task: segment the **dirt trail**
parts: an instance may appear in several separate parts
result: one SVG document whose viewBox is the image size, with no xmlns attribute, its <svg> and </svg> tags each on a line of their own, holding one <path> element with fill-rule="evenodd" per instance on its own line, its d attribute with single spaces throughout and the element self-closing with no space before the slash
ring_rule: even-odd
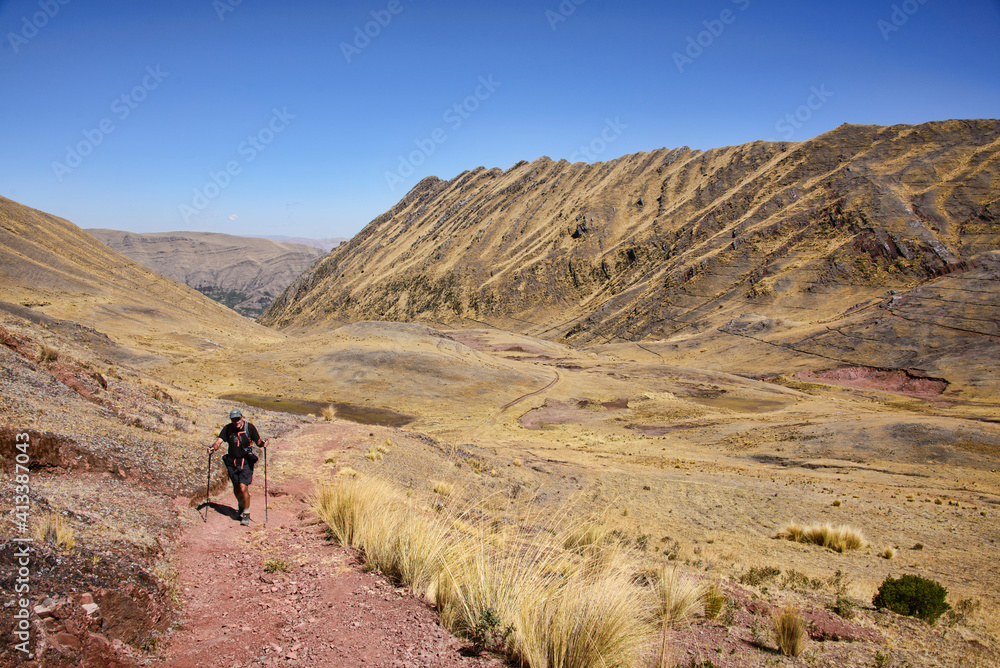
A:
<svg viewBox="0 0 1000 668">
<path fill-rule="evenodd" d="M 503 666 L 496 658 L 463 656 L 467 643 L 455 638 L 438 624 L 435 612 L 427 603 L 410 595 L 376 574 L 364 572 L 352 551 L 329 544 L 320 527 L 310 523 L 306 499 L 314 487 L 307 471 L 317 472 L 327 452 L 343 448 L 358 427 L 337 423 L 304 426 L 269 448 L 269 522 L 264 525 L 263 470 L 259 464 L 252 487 L 251 526 L 241 527 L 235 517 L 235 501 L 230 490 L 214 498 L 206 523 L 179 499 L 177 505 L 188 523 L 176 552 L 182 603 L 179 629 L 171 635 L 163 666 L 175 668 L 274 666 L 459 667 Z M 266 573 L 265 561 L 277 558 L 292 565 L 288 572 Z"/>
</svg>

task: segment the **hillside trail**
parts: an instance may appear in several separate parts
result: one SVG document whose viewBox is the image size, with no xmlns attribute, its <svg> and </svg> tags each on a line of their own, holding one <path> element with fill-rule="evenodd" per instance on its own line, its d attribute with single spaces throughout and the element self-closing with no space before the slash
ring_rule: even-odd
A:
<svg viewBox="0 0 1000 668">
<path fill-rule="evenodd" d="M 258 464 L 251 489 L 251 526 L 242 528 L 236 518 L 236 503 L 229 486 L 214 497 L 205 522 L 184 498 L 174 504 L 186 524 L 175 552 L 180 598 L 179 628 L 171 633 L 162 667 L 181 668 L 276 666 L 315 666 L 408 668 L 423 667 L 501 667 L 504 663 L 490 656 L 466 656 L 468 645 L 441 627 L 431 606 L 377 574 L 365 571 L 352 550 L 329 543 L 321 526 L 312 521 L 307 501 L 314 488 L 313 477 L 330 451 L 341 450 L 367 426 L 333 423 L 304 425 L 279 440 L 273 439 L 268 451 L 269 521 L 264 523 L 263 460 Z M 268 573 L 264 564 L 278 559 L 290 566 L 289 571 Z"/>
</svg>

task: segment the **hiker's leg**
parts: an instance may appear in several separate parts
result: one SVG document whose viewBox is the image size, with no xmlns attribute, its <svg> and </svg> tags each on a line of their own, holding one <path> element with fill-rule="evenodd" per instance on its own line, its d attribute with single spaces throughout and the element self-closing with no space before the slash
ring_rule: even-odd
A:
<svg viewBox="0 0 1000 668">
<path fill-rule="evenodd" d="M 244 510 L 250 510 L 250 490 L 248 485 L 240 483 L 240 488 L 242 492 L 243 501 L 244 505 Z"/>
<path fill-rule="evenodd" d="M 244 508 L 243 497 L 241 487 L 239 483 L 235 479 L 232 483 L 233 485 L 233 492 L 238 504 L 238 512 L 241 512 Z"/>
</svg>

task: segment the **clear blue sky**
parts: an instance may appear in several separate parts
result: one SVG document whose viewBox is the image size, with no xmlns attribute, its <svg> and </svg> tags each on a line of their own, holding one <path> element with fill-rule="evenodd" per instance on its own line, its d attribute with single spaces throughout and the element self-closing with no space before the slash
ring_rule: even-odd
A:
<svg viewBox="0 0 1000 668">
<path fill-rule="evenodd" d="M 397 201 L 425 175 L 449 178 L 478 165 L 503 167 L 542 156 L 592 161 L 663 147 L 711 148 L 762 139 L 808 139 L 844 123 L 889 124 L 1000 116 L 1000 2 L 993 0 L 700 1 L 522 0 L 513 2 L 401 0 L 328 1 L 300 0 L 172 0 L 168 3 L 127 0 L 0 0 L 0 133 L 0 194 L 86 226 L 145 231 L 192 230 L 315 237 L 351 236 Z"/>
</svg>

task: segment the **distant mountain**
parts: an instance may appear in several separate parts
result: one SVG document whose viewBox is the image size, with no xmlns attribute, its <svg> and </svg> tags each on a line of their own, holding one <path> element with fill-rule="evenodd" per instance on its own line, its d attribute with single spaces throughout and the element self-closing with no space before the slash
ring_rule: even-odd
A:
<svg viewBox="0 0 1000 668">
<path fill-rule="evenodd" d="M 283 243 L 292 243 L 305 245 L 321 249 L 328 252 L 342 243 L 348 241 L 350 238 L 339 237 L 319 239 L 306 238 L 302 237 L 294 237 L 278 235 L 260 237 Z"/>
<path fill-rule="evenodd" d="M 269 306 L 275 297 L 325 253 L 322 249 L 298 243 L 281 242 L 259 237 L 245 237 L 214 233 L 194 232 L 140 233 L 102 229 L 88 229 L 89 233 L 111 248 L 163 275 L 188 285 L 217 301 L 248 317 L 256 318 Z"/>
<path fill-rule="evenodd" d="M 760 141 L 712 150 L 661 149 L 594 164 L 539 159 L 504 170 L 477 168 L 446 181 L 430 176 L 415 186 L 399 203 L 331 253 L 288 288 L 259 320 L 264 325 L 302 328 L 366 320 L 395 320 L 469 327 L 489 326 L 578 345 L 624 341 L 667 341 L 677 350 L 691 350 L 693 364 L 735 369 L 735 348 L 753 350 L 740 368 L 751 374 L 789 369 L 789 354 L 809 367 L 861 365 L 910 370 L 940 378 L 966 378 L 971 385 L 992 386 L 987 373 L 1000 349 L 1000 120 L 953 120 L 891 127 L 846 125 L 802 143 Z M 768 367 L 761 366 L 766 356 L 780 356 Z"/>
<path fill-rule="evenodd" d="M 190 288 L 113 250 L 69 221 L 0 197 L 0 311 L 29 307 L 32 311 L 17 311 L 21 316 L 41 322 L 48 318 L 64 319 L 100 330 L 101 334 L 89 333 L 100 340 L 104 333 L 119 341 L 131 341 L 138 349 L 146 348 L 150 340 L 167 341 L 177 350 L 229 344 L 231 339 L 244 340 L 255 337 L 273 338 L 272 331 L 251 322 Z M 112 346 L 110 339 L 101 345 Z"/>
</svg>

